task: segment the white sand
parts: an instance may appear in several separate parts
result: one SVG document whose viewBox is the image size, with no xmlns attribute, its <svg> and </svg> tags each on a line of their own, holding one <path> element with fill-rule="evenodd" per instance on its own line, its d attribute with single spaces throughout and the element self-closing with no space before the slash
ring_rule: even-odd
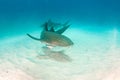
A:
<svg viewBox="0 0 120 80">
<path fill-rule="evenodd" d="M 108 34 L 109 35 L 105 35 L 89 33 L 82 31 L 78 31 L 74 29 L 70 33 L 66 31 L 65 34 L 71 38 L 74 42 L 75 43 L 74 46 L 67 49 L 65 54 L 71 57 L 73 61 L 71 62 L 61 62 L 49 59 L 39 59 L 37 56 L 43 53 L 41 49 L 42 45 L 41 43 L 31 39 L 25 35 L 24 36 L 20 36 L 13 38 L 5 40 L 1 40 L 0 47 L 0 80 L 120 80 L 119 73 L 120 75 L 120 67 L 119 69 L 120 63 L 120 49 L 119 45 L 114 44 L 114 40 L 111 40 L 112 38 L 113 37 Z M 111 32 L 107 32 L 109 33 L 111 33 Z M 79 37 L 78 35 L 79 33 Z M 76 36 L 77 34 L 77 38 Z"/>
<path fill-rule="evenodd" d="M 19 69 L 14 67 L 14 65 L 9 62 L 4 62 L 0 64 L 0 80 L 33 80 L 35 79 L 23 71 Z"/>
</svg>

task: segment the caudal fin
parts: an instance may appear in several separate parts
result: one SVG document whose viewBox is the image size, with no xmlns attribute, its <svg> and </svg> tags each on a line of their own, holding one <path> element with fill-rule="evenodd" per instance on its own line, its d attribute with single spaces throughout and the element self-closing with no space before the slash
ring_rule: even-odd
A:
<svg viewBox="0 0 120 80">
<path fill-rule="evenodd" d="M 41 40 L 38 38 L 36 38 L 32 36 L 29 34 L 27 34 L 29 37 L 35 40 Z"/>
</svg>

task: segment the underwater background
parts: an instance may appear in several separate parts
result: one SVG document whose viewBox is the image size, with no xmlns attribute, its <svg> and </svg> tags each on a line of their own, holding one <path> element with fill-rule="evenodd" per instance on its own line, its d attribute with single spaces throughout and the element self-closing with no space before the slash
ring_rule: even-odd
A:
<svg viewBox="0 0 120 80">
<path fill-rule="evenodd" d="M 96 32 L 97 31 L 107 29 L 109 29 L 114 26 L 119 28 L 120 18 L 120 7 L 119 5 L 120 1 L 116 0 L 77 0 L 68 0 L 70 1 L 64 0 L 0 0 L 0 30 L 2 31 L 0 35 L 2 37 L 18 34 L 25 33 L 25 32 L 37 29 L 40 25 L 42 21 L 43 22 L 49 19 L 57 20 L 59 23 L 59 21 L 63 21 L 70 20 L 72 25 L 79 24 L 76 28 L 81 28 L 82 26 L 93 26 Z M 85 28 L 87 27 L 83 27 Z M 92 28 L 91 29 L 92 31 Z"/>
<path fill-rule="evenodd" d="M 120 0 L 0 0 L 0 80 L 119 80 L 120 68 L 119 69 L 120 63 Z M 57 61 L 53 59 L 38 59 L 39 54 L 44 54 L 41 48 L 43 45 L 41 42 L 35 41 L 30 38 L 25 34 L 29 33 L 38 36 L 39 36 L 41 32 L 41 26 L 44 22 L 49 20 L 50 18 L 54 22 L 63 23 L 69 20 L 70 27 L 62 34 L 67 36 L 74 42 L 73 46 L 65 50 L 65 54 L 69 56 L 73 60 L 71 61 L 65 62 L 61 60 Z M 58 55 L 53 58 L 57 59 L 62 56 Z"/>
</svg>

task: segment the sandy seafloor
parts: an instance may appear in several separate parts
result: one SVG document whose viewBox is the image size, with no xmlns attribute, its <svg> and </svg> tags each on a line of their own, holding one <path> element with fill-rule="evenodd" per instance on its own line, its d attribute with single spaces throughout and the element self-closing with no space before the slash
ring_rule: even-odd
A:
<svg viewBox="0 0 120 80">
<path fill-rule="evenodd" d="M 74 43 L 74 44 L 71 48 L 66 49 L 65 54 L 69 56 L 72 60 L 67 62 L 62 61 L 58 61 L 50 59 L 40 59 L 36 56 L 38 56 L 43 53 L 41 49 L 41 48 L 43 44 L 28 37 L 26 34 L 13 37 L 6 39 L 0 40 L 0 80 L 120 80 L 120 75 L 119 77 L 120 71 L 120 44 L 116 42 L 120 42 L 119 36 L 120 32 L 118 31 L 111 30 L 105 31 L 101 33 L 95 33 L 89 32 L 82 30 L 75 29 L 70 28 L 63 34 L 69 37 Z M 39 37 L 39 31 L 34 31 L 30 33 L 33 35 L 38 35 Z"/>
</svg>

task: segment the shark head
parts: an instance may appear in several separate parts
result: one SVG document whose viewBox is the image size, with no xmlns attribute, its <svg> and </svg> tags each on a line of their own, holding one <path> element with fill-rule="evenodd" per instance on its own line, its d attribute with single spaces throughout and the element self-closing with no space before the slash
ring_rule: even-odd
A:
<svg viewBox="0 0 120 80">
<path fill-rule="evenodd" d="M 49 21 L 47 22 L 45 22 L 43 26 L 44 28 L 42 32 L 41 31 L 41 35 L 40 38 L 36 38 L 32 36 L 29 34 L 27 34 L 28 36 L 35 40 L 37 40 L 45 43 L 53 46 L 58 46 L 65 47 L 73 45 L 73 42 L 66 36 L 61 34 L 71 25 L 67 25 L 67 23 L 63 24 L 58 24 L 57 22 L 57 24 L 53 22 Z M 54 28 L 57 26 L 55 25 L 59 25 L 64 26 L 62 28 L 56 31 Z"/>
</svg>

